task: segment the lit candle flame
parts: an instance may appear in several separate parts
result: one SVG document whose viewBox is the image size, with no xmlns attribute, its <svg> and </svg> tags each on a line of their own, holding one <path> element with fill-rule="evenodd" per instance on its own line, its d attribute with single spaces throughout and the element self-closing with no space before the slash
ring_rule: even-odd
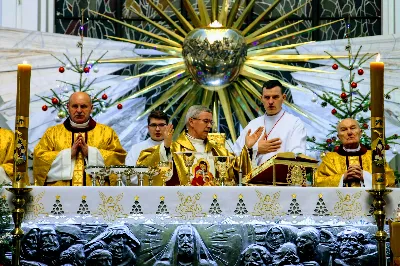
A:
<svg viewBox="0 0 400 266">
<path fill-rule="evenodd" d="M 380 62 L 380 57 L 381 57 L 379 53 L 378 54 L 376 58 L 376 62 Z"/>
<path fill-rule="evenodd" d="M 208 27 L 212 27 L 217 28 L 222 27 L 222 24 L 220 23 L 216 20 L 208 25 L 210 26 Z"/>
<path fill-rule="evenodd" d="M 25 59 L 23 62 L 23 64 L 27 64 L 28 63 Z"/>
</svg>

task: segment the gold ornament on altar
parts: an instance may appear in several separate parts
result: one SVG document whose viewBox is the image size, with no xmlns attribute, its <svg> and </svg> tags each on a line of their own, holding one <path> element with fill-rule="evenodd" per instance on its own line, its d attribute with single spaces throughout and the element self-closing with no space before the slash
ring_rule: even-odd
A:
<svg viewBox="0 0 400 266">
<path fill-rule="evenodd" d="M 305 166 L 297 165 L 290 165 L 288 166 L 288 170 L 287 179 L 286 177 L 287 183 L 291 186 L 306 186 L 306 181 L 307 179 L 306 174 L 306 170 Z"/>
<path fill-rule="evenodd" d="M 180 117 L 178 124 L 175 128 L 174 138 L 178 136 L 185 124 L 185 111 L 193 104 L 201 104 L 208 107 L 214 104 L 221 105 L 233 142 L 236 138 L 233 113 L 244 128 L 248 121 L 255 118 L 254 113 L 263 114 L 259 106 L 254 99 L 260 99 L 262 83 L 272 79 L 278 79 L 263 70 L 300 71 L 327 73 L 321 70 L 295 66 L 288 63 L 297 62 L 310 62 L 314 60 L 330 59 L 330 56 L 312 55 L 299 55 L 294 48 L 306 43 L 299 43 L 283 45 L 282 41 L 289 40 L 293 37 L 337 22 L 340 20 L 282 35 L 282 31 L 295 27 L 303 20 L 279 27 L 277 26 L 306 6 L 308 1 L 282 16 L 260 27 L 260 22 L 272 12 L 282 0 L 276 0 L 255 19 L 248 25 L 244 25 L 245 20 L 252 11 L 255 1 L 251 1 L 239 12 L 241 0 L 235 0 L 232 6 L 228 0 L 222 1 L 222 5 L 218 6 L 218 0 L 210 0 L 210 7 L 206 6 L 204 0 L 198 0 L 197 4 L 199 12 L 195 12 L 193 5 L 189 0 L 183 0 L 189 20 L 168 0 L 165 7 L 150 0 L 146 1 L 170 26 L 172 30 L 141 13 L 136 3 L 131 3 L 129 10 L 162 32 L 162 34 L 157 34 L 97 12 L 91 11 L 92 13 L 123 25 L 149 37 L 156 42 L 151 42 L 108 36 L 107 37 L 116 40 L 128 42 L 163 52 L 164 55 L 123 59 L 116 59 L 100 60 L 99 63 L 114 63 L 154 65 L 161 66 L 151 70 L 128 78 L 128 79 L 165 74 L 163 78 L 150 84 L 127 97 L 123 101 L 141 96 L 155 90 L 160 86 L 177 81 L 167 90 L 146 110 L 138 116 L 138 120 L 142 118 L 161 105 L 168 103 L 163 111 L 170 110 L 179 100 L 179 103 L 169 120 Z M 287 102 L 287 106 L 302 114 L 308 119 L 314 120 L 295 105 Z M 283 85 L 289 88 L 305 90 L 287 82 L 280 80 Z M 168 6 L 180 22 L 172 20 L 172 16 L 164 11 Z"/>
</svg>

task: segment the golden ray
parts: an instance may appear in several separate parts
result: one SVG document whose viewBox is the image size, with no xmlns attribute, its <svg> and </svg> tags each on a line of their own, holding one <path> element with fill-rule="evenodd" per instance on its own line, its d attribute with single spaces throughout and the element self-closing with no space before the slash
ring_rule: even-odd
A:
<svg viewBox="0 0 400 266">
<path fill-rule="evenodd" d="M 185 7 L 189 17 L 191 20 L 194 26 L 197 28 L 204 26 L 205 26 L 204 24 L 203 26 L 200 20 L 192 6 L 192 5 L 189 0 L 183 0 L 183 3 Z"/>
<path fill-rule="evenodd" d="M 256 60 L 251 60 L 249 59 L 245 61 L 244 65 L 247 66 L 255 67 L 258 69 L 268 70 L 287 71 L 302 71 L 306 72 L 323 73 L 332 73 L 332 72 L 315 69 L 313 69 L 302 67 L 288 65 L 277 63 L 268 62 Z"/>
<path fill-rule="evenodd" d="M 251 120 L 255 119 L 255 117 L 252 112 L 250 107 L 241 92 L 239 84 L 236 82 L 234 82 L 233 85 L 234 90 L 230 90 L 231 93 L 235 98 L 237 102 L 238 106 L 240 106 L 246 114 L 249 119 Z"/>
<path fill-rule="evenodd" d="M 182 43 L 183 43 L 184 39 L 183 37 L 179 35 L 165 27 L 159 24 L 138 12 L 133 8 L 131 6 L 130 10 L 143 19 L 157 28 L 158 28 L 162 31 L 178 40 Z"/>
<path fill-rule="evenodd" d="M 127 98 L 132 99 L 142 95 L 150 91 L 156 87 L 168 82 L 169 82 L 173 79 L 182 74 L 185 73 L 185 69 L 181 70 L 178 70 L 171 74 L 155 82 L 139 91 L 136 92 L 132 95 Z"/>
<path fill-rule="evenodd" d="M 241 71 L 240 72 L 241 75 L 248 77 L 252 79 L 255 79 L 263 81 L 275 80 L 279 80 L 282 84 L 283 85 L 288 88 L 293 88 L 300 91 L 309 91 L 305 89 L 295 86 L 280 79 L 267 74 L 250 66 L 244 65 Z"/>
<path fill-rule="evenodd" d="M 165 107 L 163 111 L 165 112 L 169 110 L 173 105 L 185 95 L 197 84 L 192 82 L 187 85 L 189 86 L 183 87 L 183 90 L 176 94 L 176 96 L 170 100 L 169 104 Z"/>
<path fill-rule="evenodd" d="M 105 37 L 107 37 L 111 39 L 137 44 L 150 47 L 152 48 L 156 48 L 156 49 L 167 53 L 173 55 L 177 55 L 182 53 L 182 48 L 178 48 L 170 46 L 154 44 L 155 43 L 150 43 L 146 42 L 131 40 L 117 37 L 105 35 Z"/>
<path fill-rule="evenodd" d="M 176 127 L 175 128 L 173 136 L 174 139 L 177 139 L 179 135 L 185 127 L 186 117 L 185 115 L 190 107 L 193 105 L 196 99 L 196 97 L 194 97 L 190 100 L 189 100 L 182 113 L 183 114 L 180 118 L 178 122 Z"/>
<path fill-rule="evenodd" d="M 284 103 L 287 106 L 296 112 L 300 114 L 306 118 L 310 120 L 323 127 L 325 126 L 313 117 L 309 115 L 296 105 L 289 102 L 285 100 Z"/>
<path fill-rule="evenodd" d="M 222 3 L 221 12 L 219 13 L 218 20 L 223 26 L 226 26 L 227 20 L 228 11 L 229 7 L 229 3 L 228 0 L 223 0 Z"/>
<path fill-rule="evenodd" d="M 234 19 L 235 20 L 238 10 L 240 6 L 241 0 L 235 0 L 235 1 L 229 13 L 227 24 L 227 27 L 231 27 L 233 23 Z"/>
<path fill-rule="evenodd" d="M 137 78 L 145 76 L 150 76 L 160 74 L 164 74 L 181 69 L 185 70 L 186 67 L 184 62 L 179 62 L 174 64 L 173 64 L 162 67 L 160 67 L 150 71 L 148 71 L 145 73 L 140 74 L 128 77 L 129 78 L 125 78 L 125 80 L 134 79 L 132 78 Z"/>
<path fill-rule="evenodd" d="M 303 4 L 297 8 L 289 12 L 275 20 L 271 22 L 265 26 L 257 30 L 249 35 L 249 37 L 254 37 L 259 35 L 263 33 L 264 32 L 268 31 L 274 27 L 282 22 L 291 15 L 293 14 L 304 7 L 305 6 L 311 1 L 309 0 L 307 0 L 306 3 Z"/>
<path fill-rule="evenodd" d="M 213 21 L 217 20 L 218 14 L 218 0 L 211 0 L 211 20 Z"/>
<path fill-rule="evenodd" d="M 175 7 L 169 0 L 166 0 L 172 11 L 174 12 L 178 19 L 182 24 L 189 32 L 194 29 L 193 27 L 183 16 Z M 186 33 L 185 36 L 187 35 Z"/>
<path fill-rule="evenodd" d="M 234 126 L 232 114 L 229 103 L 228 98 L 227 92 L 227 88 L 224 88 L 217 91 L 219 98 L 227 123 L 229 130 L 231 133 L 231 137 L 233 142 L 237 141 L 236 140 L 236 134 Z"/>
<path fill-rule="evenodd" d="M 275 2 L 274 2 L 265 10 L 248 26 L 242 31 L 242 34 L 245 35 L 256 25 L 268 14 L 279 4 L 281 0 L 275 0 Z"/>
<path fill-rule="evenodd" d="M 255 3 L 255 0 L 251 0 L 244 10 L 243 11 L 243 12 L 233 25 L 232 28 L 235 29 L 239 29 L 242 25 L 247 16 L 249 15 L 252 10 L 253 7 Z"/>
<path fill-rule="evenodd" d="M 189 91 L 185 97 L 178 106 L 170 117 L 170 120 L 173 120 L 182 110 L 185 106 L 189 105 L 189 102 L 196 98 L 196 96 L 200 88 L 200 86 L 196 84 L 192 89 L 193 90 Z"/>
<path fill-rule="evenodd" d="M 313 41 L 309 42 L 305 42 L 292 44 L 274 47 L 267 48 L 261 49 L 257 49 L 257 50 L 250 48 L 249 49 L 247 53 L 247 56 L 248 58 L 253 56 L 260 55 L 271 54 L 279 51 L 282 50 L 293 48 L 303 45 L 315 42 Z"/>
<path fill-rule="evenodd" d="M 249 44 L 262 39 L 269 36 L 277 33 L 286 29 L 294 26 L 298 24 L 303 22 L 305 20 L 301 20 L 290 24 L 271 31 L 269 31 L 266 33 L 258 35 L 259 36 L 251 37 L 249 36 L 245 37 L 246 43 L 247 44 Z"/>
<path fill-rule="evenodd" d="M 260 104 L 256 103 L 251 96 L 247 90 L 245 86 L 242 82 L 239 81 L 239 84 L 245 89 L 241 90 L 241 92 L 243 95 L 243 96 L 247 101 L 250 107 L 258 113 L 256 114 L 262 115 L 263 113 L 262 108 L 261 110 Z M 256 97 L 256 99 L 261 99 L 258 97 Z"/>
<path fill-rule="evenodd" d="M 338 22 L 343 20 L 345 19 L 341 19 L 331 22 L 327 23 L 317 26 L 311 28 L 296 32 L 292 33 L 282 36 L 269 40 L 264 42 L 257 46 L 259 46 L 260 47 L 264 45 L 269 43 L 278 41 L 284 39 L 294 36 L 302 34 L 302 33 L 312 31 L 319 28 L 327 26 L 331 24 L 337 23 Z"/>
<path fill-rule="evenodd" d="M 256 56 L 248 57 L 248 59 L 253 60 L 269 61 L 276 62 L 305 62 L 317 60 L 326 60 L 331 59 L 331 56 L 317 55 L 304 55 L 306 54 L 298 55 L 278 55 L 272 54 L 274 55 L 268 55 Z M 348 56 L 334 56 L 334 58 L 348 58 Z"/>
<path fill-rule="evenodd" d="M 245 79 L 242 79 L 238 81 L 241 83 L 242 83 L 243 87 L 253 95 L 257 99 L 261 99 L 261 94 L 253 85 L 249 80 Z"/>
<path fill-rule="evenodd" d="M 187 32 L 182 29 L 175 21 L 174 22 L 170 16 L 169 16 L 162 10 L 153 2 L 150 0 L 146 0 L 157 13 L 163 18 L 174 28 L 178 30 L 183 36 L 187 36 Z M 174 9 L 170 6 L 172 9 L 172 10 Z M 183 22 L 182 24 L 184 25 Z"/>
<path fill-rule="evenodd" d="M 201 105 L 208 107 L 210 106 L 214 92 L 209 90 L 204 90 L 203 96 L 202 100 Z"/>
<path fill-rule="evenodd" d="M 148 64 L 155 65 L 159 64 L 166 65 L 173 64 L 179 62 L 183 62 L 183 59 L 178 57 L 172 56 L 165 56 L 163 57 L 140 57 L 130 58 L 110 59 L 103 59 L 98 61 L 98 63 L 112 63 L 133 64 L 144 64 L 142 65 Z"/>
<path fill-rule="evenodd" d="M 208 14 L 207 8 L 203 0 L 197 0 L 198 7 L 200 15 L 201 20 L 203 25 L 207 26 L 211 23 L 210 18 Z"/>
<path fill-rule="evenodd" d="M 140 32 L 153 38 L 161 41 L 175 47 L 182 47 L 181 44 L 178 43 L 169 39 L 150 32 L 137 27 L 121 21 L 117 19 L 111 17 L 97 12 L 91 10 L 89 11 L 98 15 L 106 18 L 112 21 L 116 22 L 134 30 Z"/>
<path fill-rule="evenodd" d="M 153 110 L 165 102 L 172 97 L 175 93 L 179 93 L 182 87 L 186 86 L 188 83 L 190 78 L 186 77 L 180 80 L 165 92 L 146 110 L 139 115 L 136 119 L 137 120 L 139 120 L 148 114 Z"/>
<path fill-rule="evenodd" d="M 236 96 L 232 95 L 232 90 L 231 93 L 229 93 L 231 105 L 239 121 L 239 122 L 243 128 L 248 124 L 245 116 L 243 111 L 240 107 L 236 101 L 235 97 Z"/>
</svg>

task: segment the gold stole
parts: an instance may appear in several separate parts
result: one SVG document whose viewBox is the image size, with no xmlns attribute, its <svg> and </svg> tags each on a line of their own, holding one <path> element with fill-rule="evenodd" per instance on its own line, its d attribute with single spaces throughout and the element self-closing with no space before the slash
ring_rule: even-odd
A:
<svg viewBox="0 0 400 266">
<path fill-rule="evenodd" d="M 72 186 L 84 186 L 83 181 L 85 168 L 84 159 L 82 152 L 78 152 L 76 156 L 74 168 L 71 183 L 72 181 Z M 80 134 L 85 142 L 86 142 L 85 137 L 85 133 L 73 133 L 74 135 L 73 139 L 74 141 L 78 138 L 79 134 Z"/>
<path fill-rule="evenodd" d="M 360 165 L 360 161 L 358 160 L 360 160 L 359 156 L 348 156 L 349 163 L 349 167 L 351 165 Z M 359 182 L 350 182 L 352 183 L 348 183 L 347 182 L 346 187 L 361 187 L 361 183 Z"/>
</svg>

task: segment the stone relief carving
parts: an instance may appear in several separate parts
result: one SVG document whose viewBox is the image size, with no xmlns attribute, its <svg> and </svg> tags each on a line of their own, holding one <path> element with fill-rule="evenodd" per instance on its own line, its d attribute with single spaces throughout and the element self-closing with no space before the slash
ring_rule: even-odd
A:
<svg viewBox="0 0 400 266">
<path fill-rule="evenodd" d="M 289 225 L 264 225 L 256 224 L 252 225 L 204 224 L 163 224 L 155 224 L 102 225 L 98 224 L 66 225 L 32 225 L 23 228 L 25 233 L 21 245 L 21 265 L 52 266 L 86 266 L 147 265 L 151 266 L 170 265 L 194 265 L 265 266 L 298 265 L 311 266 L 360 266 L 377 265 L 377 249 L 373 234 L 376 229 L 374 226 L 362 226 L 362 229 L 353 227 L 297 227 Z M 11 259 L 12 254 L 6 254 Z"/>
</svg>

